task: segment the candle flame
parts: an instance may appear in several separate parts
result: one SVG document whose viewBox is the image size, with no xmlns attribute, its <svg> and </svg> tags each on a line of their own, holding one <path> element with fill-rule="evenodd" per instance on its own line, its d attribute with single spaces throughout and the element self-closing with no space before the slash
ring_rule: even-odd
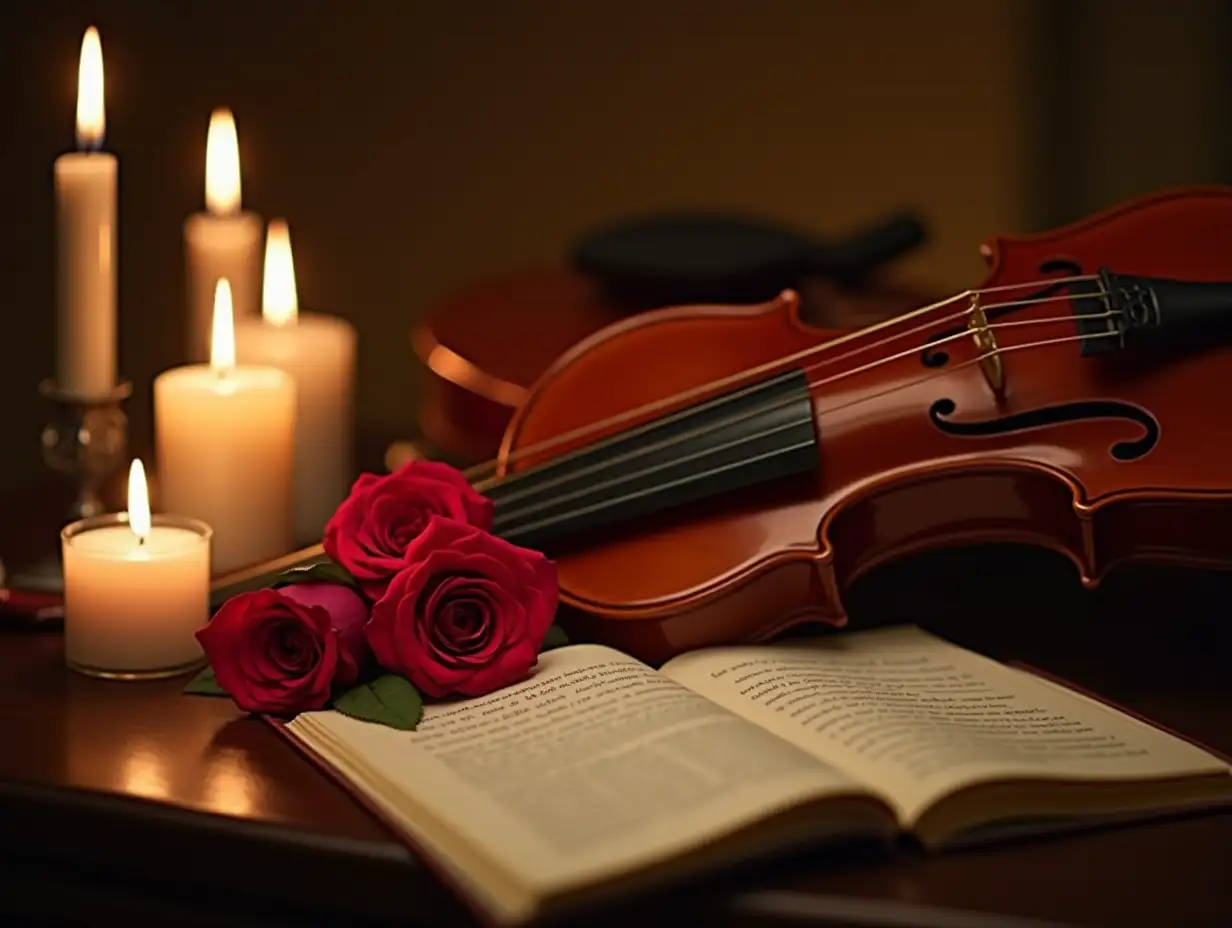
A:
<svg viewBox="0 0 1232 928">
<path fill-rule="evenodd" d="M 143 464 L 140 458 L 134 458 L 131 464 L 128 482 L 128 516 L 130 529 L 143 544 L 151 532 L 151 518 L 148 488 Z"/>
<path fill-rule="evenodd" d="M 268 226 L 264 266 L 262 314 L 266 321 L 277 326 L 296 324 L 298 313 L 298 302 L 294 266 L 288 224 L 283 219 L 273 219 Z"/>
<path fill-rule="evenodd" d="M 105 130 L 104 74 L 100 38 L 97 28 L 91 26 L 86 31 L 82 41 L 79 60 L 76 118 L 76 134 L 78 149 L 98 149 L 103 141 Z"/>
<path fill-rule="evenodd" d="M 236 358 L 232 292 L 229 280 L 225 278 L 219 278 L 215 288 L 210 354 L 210 366 L 221 375 L 235 366 Z"/>
<path fill-rule="evenodd" d="M 242 189 L 237 130 L 233 115 L 228 108 L 217 108 L 212 112 L 207 135 L 205 194 L 206 205 L 209 212 L 219 215 L 230 214 L 240 210 L 242 199 Z"/>
</svg>

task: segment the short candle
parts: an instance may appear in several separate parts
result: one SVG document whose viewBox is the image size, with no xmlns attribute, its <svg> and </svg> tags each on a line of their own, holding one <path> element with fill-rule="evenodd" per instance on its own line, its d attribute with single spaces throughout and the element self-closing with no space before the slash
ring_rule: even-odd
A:
<svg viewBox="0 0 1232 928">
<path fill-rule="evenodd" d="M 273 366 L 236 365 L 231 296 L 227 279 L 218 281 L 210 363 L 173 368 L 158 375 L 154 383 L 154 408 L 161 509 L 188 514 L 209 524 L 213 531 L 213 571 L 219 574 L 283 555 L 292 550 L 293 449 L 295 418 L 295 387 L 293 379 Z"/>
<path fill-rule="evenodd" d="M 332 315 L 300 312 L 289 230 L 285 220 L 272 220 L 268 226 L 262 294 L 262 318 L 236 321 L 237 360 L 241 364 L 262 364 L 280 368 L 295 380 L 297 399 L 294 476 L 295 542 L 298 546 L 319 542 L 328 519 L 346 498 L 353 481 L 353 401 L 357 334 L 350 323 Z"/>
<path fill-rule="evenodd" d="M 236 124 L 230 109 L 218 108 L 211 114 L 206 145 L 205 196 L 206 210 L 189 216 L 184 225 L 185 255 L 189 310 L 188 361 L 203 362 L 208 359 L 214 292 L 220 279 L 227 279 L 231 288 L 235 317 L 242 318 L 258 315 L 260 297 L 262 220 L 257 214 L 242 210 L 242 181 Z"/>
<path fill-rule="evenodd" d="M 64 590 L 66 665 L 87 675 L 117 679 L 155 679 L 187 672 L 201 665 L 205 658 L 194 634 L 209 621 L 211 529 L 201 521 L 178 515 L 151 516 L 144 470 L 139 459 L 130 468 L 128 512 L 98 516 L 67 525 L 61 532 Z"/>
</svg>

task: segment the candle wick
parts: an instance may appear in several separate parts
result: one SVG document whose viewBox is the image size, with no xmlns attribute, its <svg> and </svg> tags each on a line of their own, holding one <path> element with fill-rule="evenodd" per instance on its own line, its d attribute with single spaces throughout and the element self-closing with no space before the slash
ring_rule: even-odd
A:
<svg viewBox="0 0 1232 928">
<path fill-rule="evenodd" d="M 143 535 L 138 536 L 138 543 L 139 547 L 143 547 L 146 542 L 146 537 Z"/>
</svg>

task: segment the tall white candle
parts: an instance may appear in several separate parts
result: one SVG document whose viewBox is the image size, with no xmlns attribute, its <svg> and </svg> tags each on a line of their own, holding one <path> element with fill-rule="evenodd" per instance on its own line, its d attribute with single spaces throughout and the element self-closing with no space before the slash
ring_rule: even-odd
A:
<svg viewBox="0 0 1232 928">
<path fill-rule="evenodd" d="M 256 317 L 259 305 L 262 220 L 257 214 L 242 210 L 242 183 L 236 123 L 230 110 L 220 107 L 212 113 L 207 134 L 205 182 L 205 211 L 191 215 L 184 224 L 186 272 L 189 310 L 189 362 L 208 361 L 214 294 L 218 280 L 225 278 L 230 282 L 236 318 Z"/>
<path fill-rule="evenodd" d="M 292 549 L 293 450 L 295 417 L 295 386 L 292 378 L 277 368 L 266 366 L 236 366 L 230 283 L 224 279 L 217 284 L 210 363 L 185 366 L 163 372 L 154 381 L 154 409 L 162 509 L 200 518 L 213 528 L 213 571 L 219 574 L 287 553 Z"/>
<path fill-rule="evenodd" d="M 266 242 L 261 319 L 236 321 L 237 360 L 241 364 L 269 365 L 280 368 L 296 381 L 297 403 L 294 475 L 295 541 L 302 546 L 320 540 L 327 521 L 348 494 L 353 478 L 353 396 L 357 337 L 354 329 L 347 321 L 330 315 L 299 313 L 296 279 L 288 226 L 284 220 L 270 221 Z"/>
<path fill-rule="evenodd" d="M 209 619 L 210 555 L 210 528 L 200 521 L 173 515 L 151 517 L 144 471 L 139 459 L 130 468 L 128 512 L 108 514 L 68 525 L 61 533 L 65 604 L 65 655 L 68 666 L 96 677 L 147 678 L 180 674 L 202 663 L 203 654 L 195 634 Z"/>
<path fill-rule="evenodd" d="M 105 132 L 104 75 L 100 40 L 97 30 L 91 26 L 84 35 L 79 59 L 76 134 L 77 151 L 61 155 L 54 163 L 57 252 L 57 385 L 62 391 L 94 396 L 109 393 L 116 383 L 116 233 L 118 160 L 113 154 L 101 150 Z"/>
</svg>

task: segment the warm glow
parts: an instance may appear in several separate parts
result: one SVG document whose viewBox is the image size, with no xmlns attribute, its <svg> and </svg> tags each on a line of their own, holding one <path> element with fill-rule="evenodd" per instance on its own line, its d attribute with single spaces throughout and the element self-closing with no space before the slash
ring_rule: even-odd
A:
<svg viewBox="0 0 1232 928">
<path fill-rule="evenodd" d="M 284 219 L 270 220 L 267 233 L 264 267 L 262 312 L 265 320 L 274 325 L 281 326 L 296 323 L 298 314 L 297 288 L 288 226 Z"/>
<path fill-rule="evenodd" d="M 76 114 L 76 136 L 78 149 L 97 149 L 102 145 L 105 131 L 104 74 L 100 39 L 97 29 L 91 25 L 82 39 L 79 63 L 77 105 Z"/>
<path fill-rule="evenodd" d="M 125 791 L 140 796 L 152 799 L 165 799 L 170 793 L 167 771 L 158 751 L 152 750 L 144 744 L 138 743 L 135 747 L 129 744 L 124 747 L 126 753 L 122 761 L 123 766 L 121 777 Z"/>
<path fill-rule="evenodd" d="M 251 816 L 256 804 L 256 796 L 252 777 L 243 763 L 242 754 L 228 752 L 217 755 L 210 762 L 204 786 L 204 797 L 211 811 L 234 816 Z"/>
<path fill-rule="evenodd" d="M 216 371 L 221 373 L 234 367 L 236 362 L 236 353 L 234 327 L 232 290 L 228 279 L 222 278 L 217 282 L 215 290 L 210 351 L 210 366 Z"/>
<path fill-rule="evenodd" d="M 241 179 L 236 125 L 231 110 L 220 107 L 212 113 L 207 134 L 205 196 L 207 209 L 213 214 L 228 214 L 239 211 L 242 202 Z"/>
<path fill-rule="evenodd" d="M 131 462 L 128 484 L 128 514 L 129 526 L 134 535 L 143 543 L 149 535 L 151 530 L 151 517 L 147 482 L 143 464 L 138 457 Z"/>
</svg>

